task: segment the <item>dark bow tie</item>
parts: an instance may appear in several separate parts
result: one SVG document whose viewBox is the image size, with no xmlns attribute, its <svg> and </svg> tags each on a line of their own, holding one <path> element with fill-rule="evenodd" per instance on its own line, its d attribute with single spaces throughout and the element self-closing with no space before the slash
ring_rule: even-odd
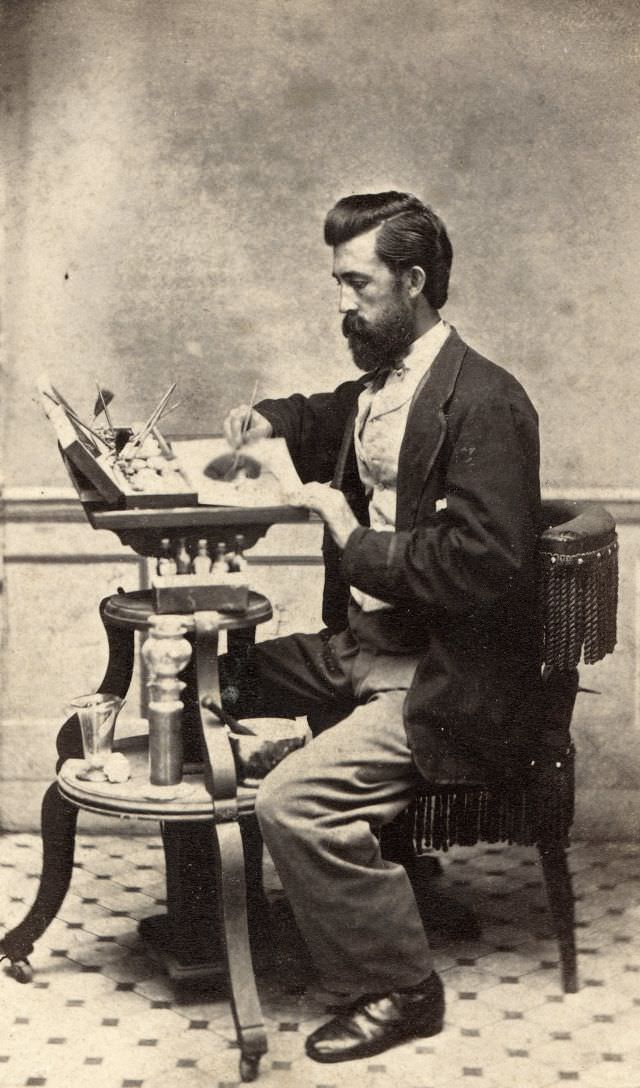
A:
<svg viewBox="0 0 640 1088">
<path fill-rule="evenodd" d="M 372 392 L 376 393 L 383 388 L 389 376 L 394 370 L 397 371 L 400 379 L 404 378 L 407 371 L 405 364 L 395 367 L 391 366 L 379 367 L 373 374 L 372 382 L 371 386 Z"/>
</svg>

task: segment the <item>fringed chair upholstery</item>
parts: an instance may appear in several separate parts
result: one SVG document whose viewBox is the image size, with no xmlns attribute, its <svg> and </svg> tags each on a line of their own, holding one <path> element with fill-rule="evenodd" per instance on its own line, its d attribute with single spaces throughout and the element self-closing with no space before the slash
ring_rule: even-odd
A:
<svg viewBox="0 0 640 1088">
<path fill-rule="evenodd" d="M 579 680 L 577 667 L 582 657 L 585 664 L 595 663 L 615 648 L 618 574 L 618 547 L 614 520 L 604 508 L 569 502 L 543 503 L 544 527 L 540 540 L 539 624 L 543 650 L 543 717 L 539 731 L 539 746 L 524 763 L 499 781 L 486 781 L 463 772 L 457 780 L 425 782 L 407 815 L 414 848 L 418 855 L 456 845 L 471 846 L 479 842 L 536 845 L 540 853 L 549 900 L 559 942 L 564 992 L 577 991 L 577 976 L 573 895 L 566 854 L 574 810 L 574 749 L 569 732 Z"/>
<path fill-rule="evenodd" d="M 618 579 L 618 547 L 613 518 L 601 507 L 578 511 L 577 504 L 546 503 L 545 510 L 547 517 L 564 518 L 576 508 L 571 519 L 557 524 L 552 521 L 542 535 L 540 545 L 540 599 L 542 611 L 542 631 L 545 666 L 567 671 L 577 667 L 582 654 L 585 665 L 595 663 L 614 650 L 616 643 L 616 626 Z"/>
</svg>

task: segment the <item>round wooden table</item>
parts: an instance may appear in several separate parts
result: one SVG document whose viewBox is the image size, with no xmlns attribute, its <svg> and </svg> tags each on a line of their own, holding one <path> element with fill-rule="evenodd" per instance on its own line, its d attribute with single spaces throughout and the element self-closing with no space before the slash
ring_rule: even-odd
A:
<svg viewBox="0 0 640 1088">
<path fill-rule="evenodd" d="M 74 714 L 59 733 L 59 751 L 68 756 L 59 767 L 58 778 L 45 795 L 42 813 L 43 867 L 37 898 L 24 920 L 4 937 L 0 949 L 11 961 L 14 978 L 27 982 L 32 972 L 27 958 L 36 940 L 56 915 L 69 887 L 72 873 L 77 811 L 81 808 L 101 815 L 158 820 L 162 826 L 167 864 L 167 897 L 169 905 L 176 897 L 170 865 L 172 833 L 175 829 L 175 857 L 179 856 L 185 840 L 201 825 L 208 863 L 214 872 L 218 913 L 229 980 L 231 1005 L 240 1049 L 240 1074 L 243 1081 L 254 1080 L 267 1045 L 249 945 L 246 872 L 258 874 L 261 844 L 255 845 L 255 831 L 247 841 L 254 854 L 245 867 L 243 840 L 253 812 L 257 788 L 239 785 L 230 731 L 212 707 L 221 706 L 218 666 L 219 632 L 227 631 L 230 651 L 235 637 L 238 653 L 254 640 L 256 625 L 272 618 L 271 605 L 265 596 L 250 591 L 248 607 L 241 612 L 201 612 L 156 616 L 152 591 L 113 594 L 101 602 L 100 612 L 109 643 L 109 661 L 98 691 L 126 698 L 134 667 L 134 631 L 148 631 L 143 656 L 150 674 L 149 735 L 172 719 L 181 726 L 184 756 L 182 781 L 167 786 L 150 783 L 149 738 L 132 738 L 115 745 L 128 759 L 131 777 L 123 783 L 85 781 L 82 776 L 81 744 L 79 722 Z"/>
<path fill-rule="evenodd" d="M 187 764 L 182 782 L 168 786 L 152 786 L 149 781 L 149 763 L 148 736 L 143 735 L 124 739 L 115 745 L 113 750 L 125 755 L 131 775 L 126 782 L 93 782 L 81 778 L 87 763 L 82 759 L 67 759 L 56 778 L 61 795 L 79 808 L 99 815 L 167 822 L 184 821 L 210 821 L 212 817 L 212 799 L 205 783 L 204 766 Z M 239 784 L 236 793 L 239 817 L 253 813 L 257 788 Z"/>
</svg>

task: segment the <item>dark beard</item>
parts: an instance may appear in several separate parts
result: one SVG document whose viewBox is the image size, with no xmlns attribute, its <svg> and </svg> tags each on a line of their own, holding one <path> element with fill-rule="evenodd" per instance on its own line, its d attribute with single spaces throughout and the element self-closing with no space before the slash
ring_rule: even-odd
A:
<svg viewBox="0 0 640 1088">
<path fill-rule="evenodd" d="M 364 324 L 358 314 L 349 312 L 345 315 L 342 325 L 342 332 L 347 339 L 356 367 L 365 372 L 381 368 L 390 369 L 401 362 L 408 352 L 415 335 L 414 315 L 410 309 L 399 308 L 383 318 L 374 327 Z"/>
</svg>

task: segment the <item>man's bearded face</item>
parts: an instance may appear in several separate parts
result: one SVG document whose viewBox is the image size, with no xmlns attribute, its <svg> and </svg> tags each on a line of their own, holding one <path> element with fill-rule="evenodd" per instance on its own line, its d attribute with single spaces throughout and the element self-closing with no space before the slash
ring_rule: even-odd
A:
<svg viewBox="0 0 640 1088">
<path fill-rule="evenodd" d="M 403 297 L 399 282 L 395 287 L 387 304 L 374 319 L 368 320 L 355 311 L 349 311 L 343 316 L 342 331 L 347 340 L 356 366 L 363 371 L 370 371 L 379 367 L 388 368 L 398 364 L 408 353 L 411 344 L 415 336 L 415 321 L 413 309 L 407 299 Z"/>
</svg>

